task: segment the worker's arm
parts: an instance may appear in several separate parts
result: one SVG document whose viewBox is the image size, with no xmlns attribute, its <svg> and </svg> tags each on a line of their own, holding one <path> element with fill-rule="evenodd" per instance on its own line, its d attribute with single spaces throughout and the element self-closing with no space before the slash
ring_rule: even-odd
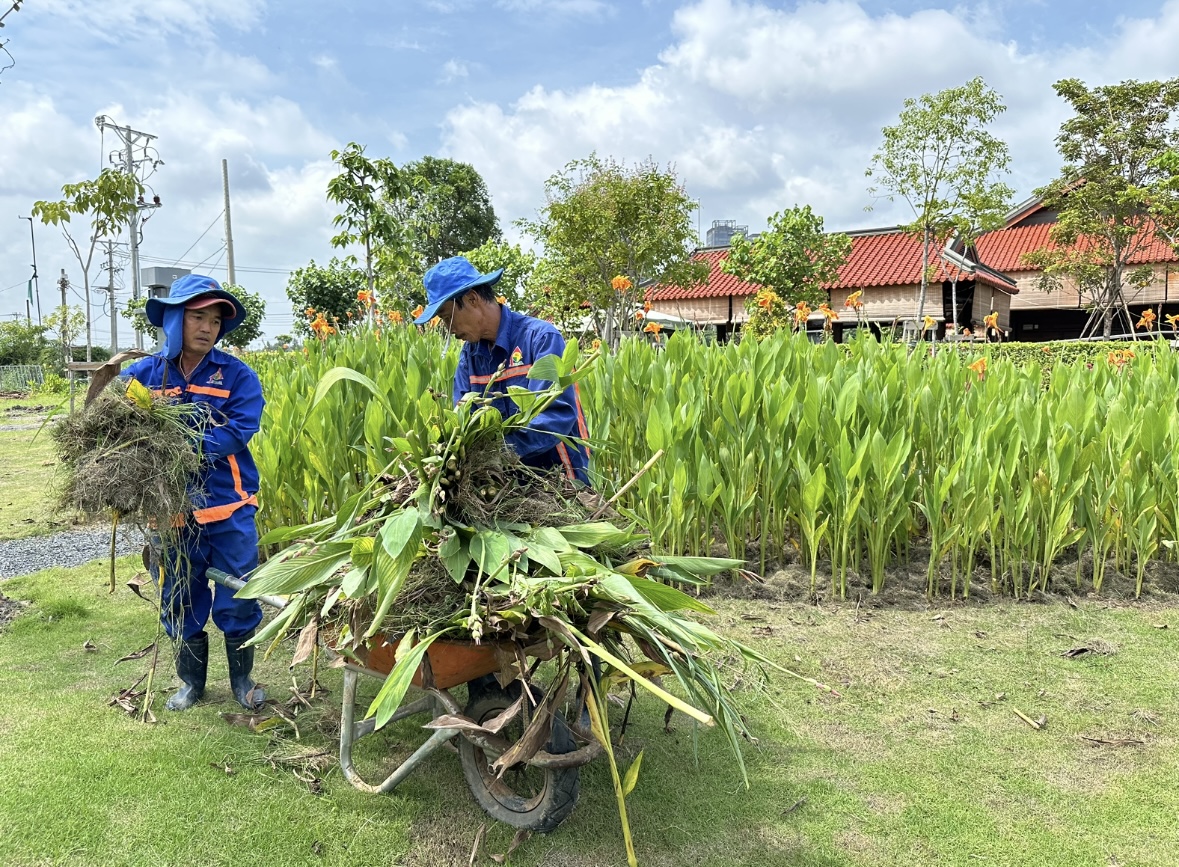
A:
<svg viewBox="0 0 1179 867">
<path fill-rule="evenodd" d="M 578 435 L 576 394 L 571 385 L 533 420 L 527 429 L 510 432 L 505 437 L 506 442 L 522 457 L 544 452 L 555 448 L 561 441 L 558 436 L 573 437 Z M 554 329 L 536 334 L 530 354 L 534 362 L 547 355 L 562 355 L 565 348 L 565 341 Z M 533 391 L 543 391 L 551 385 L 551 381 L 521 378 L 512 380 L 510 384 L 523 386 Z"/>
<path fill-rule="evenodd" d="M 264 401 L 259 379 L 251 369 L 243 366 L 232 385 L 230 396 L 217 405 L 214 401 L 205 402 L 209 414 L 203 430 L 203 457 L 210 461 L 243 451 L 252 437 L 259 430 Z"/>
</svg>

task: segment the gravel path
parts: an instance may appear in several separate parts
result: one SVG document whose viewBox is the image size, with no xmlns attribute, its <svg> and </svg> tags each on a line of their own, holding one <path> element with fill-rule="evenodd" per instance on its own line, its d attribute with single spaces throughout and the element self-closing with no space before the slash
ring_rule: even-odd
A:
<svg viewBox="0 0 1179 867">
<path fill-rule="evenodd" d="M 104 559 L 109 555 L 110 527 L 96 527 L 70 530 L 52 535 L 0 542 L 0 580 L 52 567 L 72 567 L 82 565 L 97 559 Z M 138 531 L 119 531 L 115 552 L 120 556 L 140 551 L 144 543 L 142 536 Z"/>
</svg>

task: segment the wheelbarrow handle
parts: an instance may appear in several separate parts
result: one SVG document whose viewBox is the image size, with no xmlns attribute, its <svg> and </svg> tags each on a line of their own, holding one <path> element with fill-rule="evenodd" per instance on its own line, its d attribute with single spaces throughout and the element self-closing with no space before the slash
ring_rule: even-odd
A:
<svg viewBox="0 0 1179 867">
<path fill-rule="evenodd" d="M 211 566 L 206 573 L 211 580 L 236 592 L 242 589 L 247 583 L 243 580 L 232 576 Z M 260 602 L 278 610 L 284 609 L 289 602 L 284 599 L 270 594 L 257 597 Z"/>
</svg>

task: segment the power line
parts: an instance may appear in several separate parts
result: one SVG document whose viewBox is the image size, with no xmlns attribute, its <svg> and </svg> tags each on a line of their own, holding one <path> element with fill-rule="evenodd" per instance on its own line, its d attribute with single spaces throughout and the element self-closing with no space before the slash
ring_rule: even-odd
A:
<svg viewBox="0 0 1179 867">
<path fill-rule="evenodd" d="M 224 214 L 224 210 L 222 210 L 209 225 L 185 252 L 170 264 L 174 266 L 178 265 L 181 260 L 202 240 Z M 150 258 L 145 256 L 141 256 L 141 258 Z"/>
<path fill-rule="evenodd" d="M 244 271 L 254 273 L 263 273 L 283 275 L 288 275 L 299 269 L 295 268 L 285 268 L 258 266 L 259 267 L 246 267 L 235 265 L 235 271 Z M 191 268 L 204 263 L 196 263 L 151 256 L 141 255 L 140 260 L 169 264 L 169 266 Z"/>
</svg>

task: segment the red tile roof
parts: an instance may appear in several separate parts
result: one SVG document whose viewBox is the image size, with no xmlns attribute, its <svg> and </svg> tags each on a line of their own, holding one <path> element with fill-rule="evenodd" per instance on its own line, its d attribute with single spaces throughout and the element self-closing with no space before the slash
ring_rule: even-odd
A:
<svg viewBox="0 0 1179 867">
<path fill-rule="evenodd" d="M 836 291 L 895 285 L 913 285 L 920 282 L 921 262 L 921 242 L 919 238 L 896 230 L 852 234 L 852 250 L 848 261 L 840 270 L 839 280 L 825 288 Z M 1033 270 L 1020 262 L 1023 254 L 1050 246 L 1049 235 L 1053 223 L 1041 223 L 1000 229 L 982 236 L 976 245 L 979 261 L 993 270 L 1006 273 Z M 753 295 L 759 287 L 722 272 L 720 265 L 729 256 L 727 247 L 697 251 L 694 257 L 710 264 L 710 275 L 704 284 L 688 290 L 673 286 L 657 286 L 647 291 L 647 297 L 654 301 Z M 1170 245 L 1156 238 L 1130 258 L 1132 263 L 1179 262 L 1179 253 Z M 938 265 L 934 283 L 952 279 L 957 269 L 940 261 L 937 247 L 930 250 L 930 260 Z M 974 278 L 1009 292 L 1018 291 L 980 270 Z"/>
<path fill-rule="evenodd" d="M 825 288 L 835 291 L 850 291 L 870 287 L 918 284 L 921 278 L 921 240 L 897 230 L 852 235 L 852 250 L 847 262 L 840 270 L 840 279 Z M 728 248 L 698 251 L 694 258 L 710 263 L 710 275 L 704 284 L 688 290 L 673 286 L 655 287 L 648 292 L 648 299 L 656 301 L 752 295 L 761 287 L 724 273 L 719 266 L 728 256 Z M 931 246 L 930 259 L 939 265 L 934 282 L 953 279 L 957 269 L 937 259 L 938 249 Z M 1011 292 L 1016 291 L 1010 286 L 981 272 L 975 276 L 980 280 Z M 983 263 L 991 265 L 984 257 Z"/>
</svg>

